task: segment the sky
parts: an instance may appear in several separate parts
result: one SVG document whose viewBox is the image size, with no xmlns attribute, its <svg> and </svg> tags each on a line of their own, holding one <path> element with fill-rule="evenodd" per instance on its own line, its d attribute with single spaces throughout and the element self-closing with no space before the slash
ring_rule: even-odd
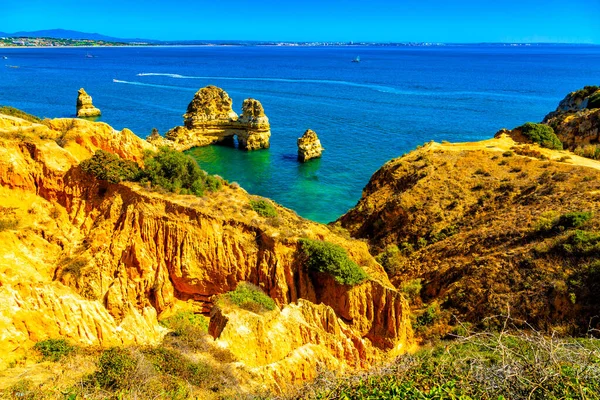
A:
<svg viewBox="0 0 600 400">
<path fill-rule="evenodd" d="M 29 0 L 25 1 L 1 0 L 0 32 L 28 31 L 58 28 L 97 33 L 122 38 L 138 38 L 168 40 L 228 40 L 398 42 L 434 42 L 457 43 L 502 42 L 600 43 L 600 0 L 501 0 L 462 0 L 361 0 L 252 0 L 211 0 L 168 0 L 98 0 L 90 4 L 79 0 Z"/>
</svg>

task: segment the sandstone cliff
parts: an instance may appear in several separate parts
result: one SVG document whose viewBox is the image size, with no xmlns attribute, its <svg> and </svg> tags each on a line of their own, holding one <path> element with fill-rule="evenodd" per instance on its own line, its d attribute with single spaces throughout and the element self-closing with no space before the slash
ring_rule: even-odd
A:
<svg viewBox="0 0 600 400">
<path fill-rule="evenodd" d="M 77 117 L 96 117 L 101 115 L 101 111 L 97 108 L 93 106 L 91 96 L 88 95 L 82 87 L 78 92 L 77 102 L 76 107 L 76 113 Z"/>
<path fill-rule="evenodd" d="M 309 129 L 305 131 L 302 137 L 298 138 L 297 142 L 298 148 L 298 158 L 301 162 L 305 162 L 311 159 L 315 158 L 319 158 L 324 150 L 318 137 L 316 133 Z"/>
<path fill-rule="evenodd" d="M 406 301 L 393 287 L 379 264 L 375 262 L 364 243 L 340 237 L 325 226 L 304 220 L 291 211 L 277 206 L 277 221 L 262 217 L 250 209 L 250 196 L 241 189 L 229 187 L 204 197 L 166 195 L 148 190 L 134 183 L 110 184 L 83 173 L 77 165 L 99 148 L 141 163 L 143 151 L 155 148 L 127 130 L 115 131 L 107 125 L 80 120 L 53 120 L 43 125 L 27 122 L 17 118 L 0 116 L 0 206 L 13 210 L 15 223 L 0 232 L 3 256 L 0 260 L 0 295 L 11 308 L 0 309 L 3 332 L 2 361 L 4 366 L 40 339 L 59 336 L 81 343 L 105 345 L 135 343 L 156 343 L 165 331 L 157 323 L 157 317 L 183 302 L 193 304 L 194 309 L 207 313 L 212 309 L 214 296 L 234 289 L 238 282 L 247 281 L 258 285 L 284 309 L 279 317 L 289 333 L 305 332 L 273 355 L 269 349 L 244 349 L 260 360 L 247 365 L 264 370 L 259 376 L 267 383 L 289 378 L 296 381 L 313 377 L 319 360 L 330 366 L 345 365 L 351 368 L 365 365 L 386 350 L 400 351 L 410 345 L 412 337 Z M 307 271 L 297 254 L 299 237 L 327 240 L 347 248 L 351 258 L 367 271 L 371 279 L 355 287 L 339 285 L 331 277 Z M 257 340 L 286 341 L 289 337 L 263 336 L 274 327 L 268 318 L 246 317 L 262 330 L 249 334 Z M 221 341 L 231 341 L 231 348 L 239 345 L 227 331 L 245 323 L 230 316 L 236 311 L 227 311 L 228 321 L 215 333 Z"/>
<path fill-rule="evenodd" d="M 498 322 L 485 317 L 509 314 L 518 321 L 525 321 L 540 329 L 557 330 L 564 333 L 580 333 L 597 324 L 592 317 L 600 312 L 595 294 L 594 259 L 599 256 L 597 243 L 600 220 L 597 216 L 600 209 L 600 163 L 564 152 L 516 143 L 505 134 L 498 138 L 478 143 L 448 144 L 432 143 L 387 163 L 373 175 L 357 205 L 340 219 L 340 223 L 355 237 L 368 239 L 397 286 L 413 292 L 413 304 L 420 315 L 422 329 L 439 325 L 436 332 L 447 332 L 443 326 L 465 321 L 482 327 Z"/>
<path fill-rule="evenodd" d="M 214 143 L 233 143 L 233 137 L 237 136 L 240 148 L 248 150 L 255 150 L 269 147 L 270 129 L 269 121 L 260 102 L 254 99 L 244 99 L 240 118 L 233 110 L 231 97 L 222 89 L 214 86 L 208 86 L 198 91 L 188 106 L 187 111 L 184 115 L 184 125 L 176 127 L 167 132 L 165 138 L 159 137 L 152 137 L 147 139 L 158 146 L 169 146 L 181 151 Z"/>
</svg>

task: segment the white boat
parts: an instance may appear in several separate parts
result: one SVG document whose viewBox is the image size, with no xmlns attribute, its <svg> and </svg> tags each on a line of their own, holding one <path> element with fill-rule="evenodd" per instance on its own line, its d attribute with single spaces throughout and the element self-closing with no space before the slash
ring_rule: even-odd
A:
<svg viewBox="0 0 600 400">
<path fill-rule="evenodd" d="M 3 56 L 4 61 L 5 60 L 9 58 L 7 56 Z"/>
<path fill-rule="evenodd" d="M 358 55 L 356 58 L 351 61 L 353 62 L 358 63 L 360 62 L 360 58 Z"/>
</svg>

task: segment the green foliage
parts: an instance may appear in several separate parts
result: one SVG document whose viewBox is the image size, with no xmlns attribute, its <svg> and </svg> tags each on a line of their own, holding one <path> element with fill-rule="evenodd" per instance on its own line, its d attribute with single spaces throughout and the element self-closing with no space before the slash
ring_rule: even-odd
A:
<svg viewBox="0 0 600 400">
<path fill-rule="evenodd" d="M 512 151 L 508 150 L 502 153 L 503 157 L 511 157 L 515 154 Z"/>
<path fill-rule="evenodd" d="M 386 272 L 389 276 L 393 276 L 397 274 L 400 269 L 402 265 L 402 258 L 403 252 L 395 245 L 388 245 L 383 252 L 376 256 L 376 260 L 380 263 Z M 408 243 L 406 244 L 412 248 L 412 246 Z M 406 251 L 408 252 L 408 247 L 405 247 Z"/>
<path fill-rule="evenodd" d="M 196 314 L 190 311 L 180 311 L 172 316 L 160 321 L 162 325 L 172 330 L 176 336 L 184 336 L 192 334 L 195 331 L 204 332 L 204 333 L 208 331 L 208 318 L 200 314 Z"/>
<path fill-rule="evenodd" d="M 40 118 L 15 108 L 8 106 L 0 106 L 0 114 L 2 114 L 15 117 L 20 118 L 27 121 L 35 123 L 39 123 L 43 121 Z"/>
<path fill-rule="evenodd" d="M 209 379 L 212 371 L 209 365 L 203 362 L 194 362 L 190 360 L 181 353 L 165 347 L 160 346 L 155 348 L 148 348 L 143 351 L 144 356 L 148 358 L 157 372 L 182 379 L 194 385 L 201 386 Z"/>
<path fill-rule="evenodd" d="M 128 388 L 132 383 L 132 379 L 136 370 L 137 365 L 137 361 L 132 355 L 129 350 L 123 348 L 115 347 L 105 350 L 101 355 L 98 364 L 98 369 L 91 377 L 92 381 L 105 389 L 119 390 Z"/>
<path fill-rule="evenodd" d="M 577 98 L 577 97 L 581 98 L 585 98 L 591 95 L 595 92 L 599 90 L 600 90 L 600 86 L 590 85 L 586 86 L 583 87 L 585 88 L 576 91 L 573 97 Z"/>
<path fill-rule="evenodd" d="M 244 309 L 254 312 L 270 311 L 275 309 L 276 305 L 273 299 L 272 299 L 259 288 L 256 286 L 246 282 L 240 282 L 234 290 L 224 294 L 223 298 Z"/>
<path fill-rule="evenodd" d="M 534 226 L 534 231 L 541 233 L 560 232 L 569 229 L 582 227 L 585 223 L 591 219 L 593 215 L 591 212 L 570 212 L 557 216 L 557 213 L 551 211 L 542 214 Z"/>
<path fill-rule="evenodd" d="M 85 172 L 93 175 L 98 179 L 107 181 L 111 183 L 118 183 L 122 181 L 134 181 L 138 179 L 141 171 L 137 164 L 132 161 L 122 159 L 116 155 L 99 149 L 90 159 L 81 162 L 80 167 Z"/>
<path fill-rule="evenodd" d="M 183 194 L 193 194 L 197 196 L 203 196 L 205 189 L 216 190 L 220 189 L 221 183 L 217 183 L 211 180 L 211 185 L 207 187 L 207 173 L 201 169 L 193 158 L 185 154 L 171 149 L 167 147 L 161 147 L 157 153 L 149 152 L 145 152 L 144 162 L 145 166 L 141 180 L 143 182 L 149 182 L 153 185 L 161 187 L 171 192 Z"/>
<path fill-rule="evenodd" d="M 250 200 L 250 204 L 253 210 L 263 217 L 277 217 L 277 211 L 274 207 L 269 201 L 262 199 L 258 200 Z"/>
<path fill-rule="evenodd" d="M 83 171 L 94 175 L 99 179 L 108 181 L 112 183 L 118 183 L 122 181 L 131 181 L 145 183 L 179 194 L 193 194 L 197 196 L 202 196 L 206 190 L 213 191 L 220 190 L 223 180 L 215 176 L 211 176 L 201 169 L 193 158 L 175 150 L 164 147 L 157 152 L 146 152 L 144 159 L 145 168 L 141 169 L 135 162 L 121 159 L 116 155 L 98 149 L 92 158 L 84 161 L 80 165 Z"/>
<path fill-rule="evenodd" d="M 329 242 L 309 239 L 300 239 L 300 243 L 302 251 L 306 257 L 306 263 L 309 270 L 320 272 L 327 273 L 334 277 L 335 281 L 340 284 L 347 285 L 355 285 L 363 282 L 369 277 L 362 268 L 349 258 L 345 249 L 338 245 Z"/>
<path fill-rule="evenodd" d="M 558 150 L 562 150 L 563 146 L 551 127 L 547 125 L 536 123 L 528 122 L 523 125 L 519 127 L 523 135 L 530 139 L 532 142 L 537 143 L 546 148 Z"/>
<path fill-rule="evenodd" d="M 400 286 L 400 290 L 407 295 L 410 300 L 417 298 L 420 294 L 422 287 L 421 279 L 415 279 L 404 283 Z"/>
<path fill-rule="evenodd" d="M 600 90 L 590 96 L 588 100 L 588 103 L 587 108 L 590 109 L 600 108 Z"/>
<path fill-rule="evenodd" d="M 439 305 L 435 302 L 433 302 L 417 317 L 416 322 L 417 327 L 427 326 L 431 325 L 439 319 L 439 311 L 440 313 Z"/>
<path fill-rule="evenodd" d="M 579 156 L 580 156 L 597 160 L 600 160 L 600 145 L 594 144 L 589 144 L 581 146 L 581 145 L 574 149 L 574 153 Z M 600 108 L 600 105 L 597 107 Z"/>
<path fill-rule="evenodd" d="M 499 399 L 600 399 L 600 373 L 598 367 L 600 352 L 600 342 L 595 339 L 560 339 L 535 333 L 484 333 L 451 342 L 443 342 L 432 348 L 425 348 L 414 354 L 403 355 L 390 365 L 359 375 L 355 374 L 332 380 L 325 377 L 304 389 L 303 399 L 372 399 L 385 400 L 408 399 L 419 400 L 434 399 L 438 400 Z"/>
<path fill-rule="evenodd" d="M 561 243 L 559 242 L 555 244 L 554 249 L 556 251 L 564 251 L 569 254 L 577 256 L 600 256 L 600 234 L 595 232 L 590 232 L 579 230 L 572 233 Z"/>
<path fill-rule="evenodd" d="M 34 345 L 34 349 L 40 352 L 43 356 L 43 360 L 56 362 L 73 352 L 75 349 L 75 347 L 67 343 L 66 339 L 48 339 L 43 341 L 38 342 Z"/>
<path fill-rule="evenodd" d="M 589 212 L 570 212 L 560 216 L 557 221 L 557 226 L 563 227 L 564 229 L 575 228 L 581 227 L 584 223 L 591 219 L 593 213 Z"/>
</svg>

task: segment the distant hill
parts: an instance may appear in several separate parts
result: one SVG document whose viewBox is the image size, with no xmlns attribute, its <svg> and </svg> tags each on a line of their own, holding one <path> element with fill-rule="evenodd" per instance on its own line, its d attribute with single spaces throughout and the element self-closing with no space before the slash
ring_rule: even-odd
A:
<svg viewBox="0 0 600 400">
<path fill-rule="evenodd" d="M 59 39 L 87 39 L 99 41 L 120 42 L 128 43 L 135 42 L 158 43 L 161 41 L 146 39 L 141 39 L 137 38 L 133 39 L 128 39 L 112 37 L 96 33 L 88 33 L 70 30 L 60 29 L 52 29 L 48 30 L 28 31 L 21 31 L 13 33 L 8 33 L 0 32 L 0 37 L 41 37 Z"/>
</svg>

